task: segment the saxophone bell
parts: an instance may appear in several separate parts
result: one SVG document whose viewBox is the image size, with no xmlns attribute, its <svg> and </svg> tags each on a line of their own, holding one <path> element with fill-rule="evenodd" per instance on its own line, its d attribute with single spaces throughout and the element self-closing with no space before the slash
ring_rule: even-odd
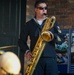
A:
<svg viewBox="0 0 74 75">
<path fill-rule="evenodd" d="M 41 36 L 44 41 L 48 42 L 53 40 L 54 38 L 54 36 L 52 32 L 48 31 L 43 31 L 45 32 L 42 32 Z"/>
</svg>

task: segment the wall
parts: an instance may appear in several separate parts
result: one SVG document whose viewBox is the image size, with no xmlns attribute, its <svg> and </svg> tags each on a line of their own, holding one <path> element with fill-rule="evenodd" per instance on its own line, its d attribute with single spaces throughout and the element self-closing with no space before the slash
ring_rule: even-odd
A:
<svg viewBox="0 0 74 75">
<path fill-rule="evenodd" d="M 74 24 L 73 26 L 74 22 L 74 0 L 47 0 L 48 6 L 48 16 L 53 16 L 54 15 L 56 17 L 59 24 L 62 30 L 63 29 L 67 29 L 74 28 Z M 37 0 L 27 0 L 26 11 L 26 21 L 27 21 L 33 17 L 34 15 L 34 6 L 33 8 L 34 2 Z"/>
</svg>

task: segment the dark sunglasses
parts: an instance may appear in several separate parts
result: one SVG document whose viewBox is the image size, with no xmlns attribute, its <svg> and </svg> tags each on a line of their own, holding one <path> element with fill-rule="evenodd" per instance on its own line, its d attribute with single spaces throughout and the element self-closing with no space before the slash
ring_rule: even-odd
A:
<svg viewBox="0 0 74 75">
<path fill-rule="evenodd" d="M 38 9 L 43 10 L 43 9 L 47 10 L 47 7 L 37 7 Z"/>
</svg>

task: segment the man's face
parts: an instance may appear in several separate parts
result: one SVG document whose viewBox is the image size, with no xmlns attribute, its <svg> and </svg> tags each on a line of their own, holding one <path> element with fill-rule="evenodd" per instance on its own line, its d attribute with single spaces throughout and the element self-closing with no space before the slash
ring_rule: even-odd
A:
<svg viewBox="0 0 74 75">
<path fill-rule="evenodd" d="M 37 8 L 35 8 L 36 15 L 39 16 L 44 16 L 44 14 L 47 14 L 47 5 L 44 3 L 42 3 L 38 5 Z"/>
</svg>

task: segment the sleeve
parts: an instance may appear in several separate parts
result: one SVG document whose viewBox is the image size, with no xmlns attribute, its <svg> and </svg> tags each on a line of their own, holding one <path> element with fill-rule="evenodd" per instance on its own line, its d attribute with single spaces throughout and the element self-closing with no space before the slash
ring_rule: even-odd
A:
<svg viewBox="0 0 74 75">
<path fill-rule="evenodd" d="M 27 25 L 27 23 L 25 26 L 24 24 L 20 33 L 20 38 L 19 36 L 18 44 L 20 48 L 20 52 L 21 51 L 25 53 L 27 49 L 28 51 L 29 49 L 29 48 L 27 44 L 27 40 L 29 33 L 28 27 L 29 28 Z"/>
<path fill-rule="evenodd" d="M 58 44 L 62 44 L 65 40 L 65 36 L 62 32 L 57 22 L 57 20 L 54 25 L 54 31 L 55 43 Z"/>
<path fill-rule="evenodd" d="M 61 50 L 67 50 L 68 48 L 68 44 L 66 40 L 65 42 L 66 36 L 65 38 L 65 34 L 63 34 L 59 26 L 58 25 L 57 21 L 55 24 L 55 35 L 54 33 L 55 39 L 55 45 L 56 49 Z"/>
</svg>

